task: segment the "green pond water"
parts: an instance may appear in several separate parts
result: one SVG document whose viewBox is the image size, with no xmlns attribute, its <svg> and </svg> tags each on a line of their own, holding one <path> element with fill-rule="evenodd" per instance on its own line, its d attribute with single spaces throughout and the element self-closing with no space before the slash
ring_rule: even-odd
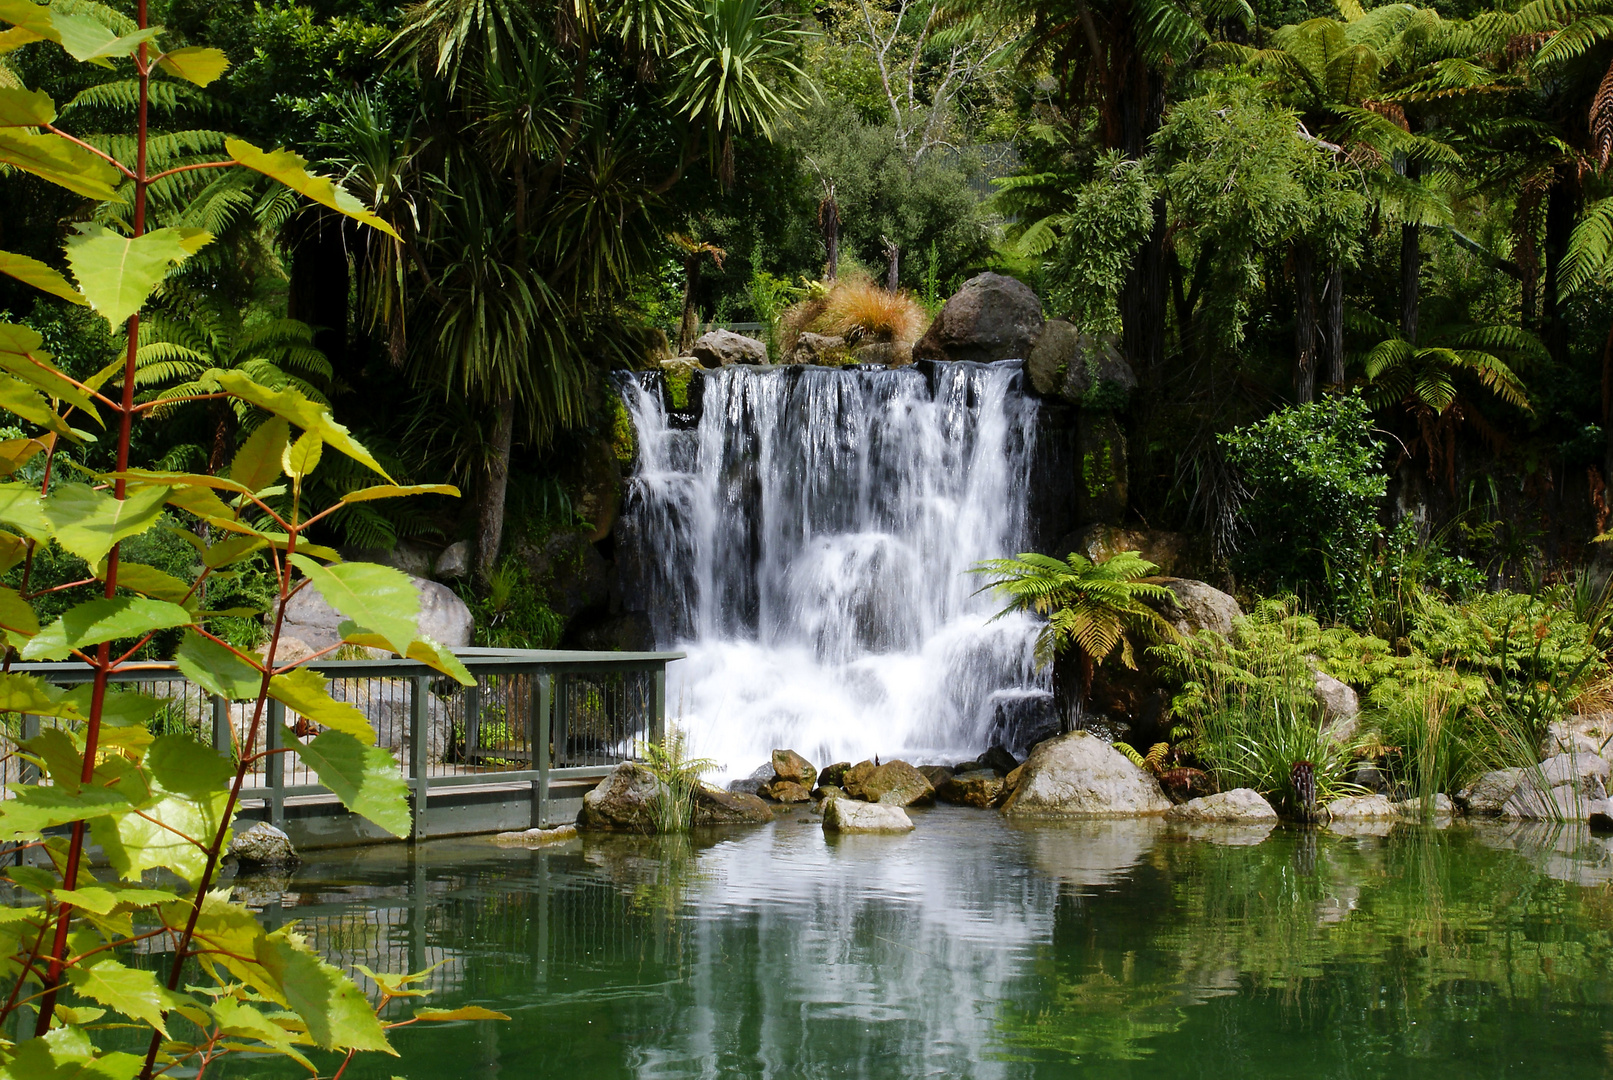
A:
<svg viewBox="0 0 1613 1080">
<path fill-rule="evenodd" d="M 510 1022 L 463 1022 L 397 1032 L 401 1060 L 364 1057 L 346 1075 L 434 1080 L 465 1077 L 875 1077 L 1336 1078 L 1613 1076 L 1613 845 L 1570 828 L 1398 828 L 1379 836 L 1291 828 L 1188 834 L 1142 820 L 1015 827 L 993 813 L 940 808 L 916 812 L 914 834 L 831 838 L 799 812 L 761 829 L 688 839 L 594 837 L 537 850 L 502 848 L 479 838 L 314 855 L 287 884 L 258 880 L 242 893 L 273 924 L 294 919 L 333 962 L 403 970 L 434 965 L 432 1005 L 481 1004 L 510 1014 Z M 297 1076 L 277 1062 L 236 1060 L 225 1076 Z"/>
</svg>

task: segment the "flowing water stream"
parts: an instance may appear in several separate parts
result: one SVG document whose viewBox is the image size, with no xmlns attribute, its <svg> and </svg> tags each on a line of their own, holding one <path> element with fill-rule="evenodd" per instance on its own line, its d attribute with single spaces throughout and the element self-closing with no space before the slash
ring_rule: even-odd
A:
<svg viewBox="0 0 1613 1080">
<path fill-rule="evenodd" d="M 685 650 L 689 657 L 669 670 L 668 713 L 689 733 L 692 755 L 713 758 L 730 772 L 749 770 L 776 747 L 791 747 L 818 763 L 901 756 L 913 760 L 958 760 L 1000 742 L 1021 753 L 1053 716 L 1047 676 L 1033 662 L 1034 623 L 1026 617 L 991 619 L 998 606 L 967 570 L 978 560 L 1025 551 L 1038 405 L 1023 391 L 1020 364 L 928 363 L 894 370 L 726 367 L 703 375 L 698 415 L 672 412 L 661 373 L 640 373 L 621 386 L 637 435 L 638 457 L 618 534 L 629 601 L 649 613 L 659 647 Z"/>
</svg>

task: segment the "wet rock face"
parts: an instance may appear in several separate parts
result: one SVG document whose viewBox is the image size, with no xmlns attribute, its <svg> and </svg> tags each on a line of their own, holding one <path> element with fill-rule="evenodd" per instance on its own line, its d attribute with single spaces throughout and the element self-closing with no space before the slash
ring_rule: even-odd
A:
<svg viewBox="0 0 1613 1080">
<path fill-rule="evenodd" d="M 811 799 L 810 789 L 797 782 L 789 780 L 776 779 L 761 788 L 759 794 L 780 803 L 791 804 L 807 802 Z"/>
<path fill-rule="evenodd" d="M 1193 799 L 1173 807 L 1165 813 L 1167 820 L 1191 823 L 1270 823 L 1278 820 L 1277 813 L 1267 800 L 1253 789 L 1239 788 L 1216 794 Z"/>
<path fill-rule="evenodd" d="M 762 799 L 753 794 L 718 790 L 702 786 L 694 792 L 691 824 L 698 827 L 705 826 L 740 824 L 762 824 L 774 820 L 773 812 Z"/>
<path fill-rule="evenodd" d="M 848 762 L 839 762 L 824 767 L 816 778 L 818 786 L 829 787 L 842 787 L 844 776 L 853 766 Z"/>
<path fill-rule="evenodd" d="M 1013 278 L 986 272 L 964 283 L 959 292 L 949 299 L 913 352 L 914 359 L 986 362 L 1028 358 L 1045 325 L 1041 301 L 1029 287 Z"/>
<path fill-rule="evenodd" d="M 908 762 L 897 760 L 876 765 L 866 760 L 846 771 L 841 785 L 852 798 L 872 802 L 879 802 L 901 807 L 932 802 L 934 797 L 934 790 L 928 779 Z"/>
<path fill-rule="evenodd" d="M 1022 767 L 1008 778 L 1016 785 L 1004 805 L 1004 812 L 1016 817 L 1117 817 L 1163 813 L 1172 806 L 1153 777 L 1100 738 L 1082 730 L 1039 744 Z"/>
<path fill-rule="evenodd" d="M 623 763 L 583 797 L 583 806 L 577 821 L 578 828 L 617 831 L 654 832 L 656 828 L 656 809 L 658 801 L 668 791 L 649 769 L 633 763 Z"/>
<path fill-rule="evenodd" d="M 823 827 L 826 832 L 851 833 L 903 833 L 912 831 L 915 825 L 900 806 L 878 803 L 869 803 L 847 798 L 832 798 L 825 801 L 823 809 Z"/>
</svg>

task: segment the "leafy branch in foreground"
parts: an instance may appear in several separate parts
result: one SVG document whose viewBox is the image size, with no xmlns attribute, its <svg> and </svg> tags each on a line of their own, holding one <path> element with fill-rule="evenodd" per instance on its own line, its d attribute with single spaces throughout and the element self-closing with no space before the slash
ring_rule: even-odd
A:
<svg viewBox="0 0 1613 1080">
<path fill-rule="evenodd" d="M 0 837 L 27 860 L 5 874 L 27 901 L 7 908 L 0 922 L 0 1028 L 18 1030 L 21 1010 L 33 1010 L 33 1036 L 0 1044 L 0 1077 L 90 1076 L 119 1080 L 173 1073 L 200 1076 L 221 1055 L 241 1051 L 284 1055 L 318 1075 L 315 1053 L 333 1052 L 337 1076 L 360 1050 L 392 1053 L 388 1031 L 415 1022 L 498 1017 L 487 1010 L 417 1010 L 409 1020 L 386 1022 L 378 1014 L 425 975 L 370 976 L 381 990 L 376 1004 L 289 927 L 271 932 L 213 885 L 247 775 L 270 754 L 296 753 L 347 806 L 399 836 L 411 822 L 399 766 L 359 709 L 331 698 L 325 678 L 305 666 L 277 662 L 286 603 L 301 590 L 314 587 L 343 618 L 343 644 L 385 648 L 468 684 L 472 678 L 451 652 L 417 634 L 419 600 L 406 576 L 390 568 L 347 562 L 307 539 L 309 531 L 344 506 L 425 492 L 458 495 L 444 486 L 400 486 L 324 407 L 293 386 L 263 386 L 244 371 L 209 367 L 188 375 L 184 394 L 136 403 L 141 310 L 172 270 L 214 239 L 204 229 L 158 223 L 152 187 L 186 171 L 245 167 L 391 236 L 390 229 L 329 180 L 308 174 L 297 156 L 226 138 L 226 157 L 149 171 L 147 115 L 154 78 L 208 84 L 228 65 L 214 48 L 163 49 L 141 0 L 135 25 L 97 4 L 0 0 L 0 50 L 53 41 L 82 63 L 132 67 L 139 98 L 131 162 L 56 127 L 57 105 L 39 91 L 0 86 L 0 161 L 91 200 L 133 209 L 118 230 L 92 221 L 125 219 L 87 207 L 63 251 L 74 280 L 38 260 L 0 252 L 0 270 L 66 302 L 87 306 L 123 330 L 124 354 L 87 381 L 63 373 L 29 327 L 0 323 L 0 406 L 23 424 L 26 437 L 0 444 L 0 476 L 44 455 L 40 482 L 0 481 L 0 573 L 22 567 L 18 588 L 0 587 L 0 627 L 8 646 L 0 678 L 0 710 L 46 718 L 49 726 L 14 747 L 49 783 L 22 786 L 0 805 Z M 218 476 L 132 468 L 131 427 L 144 414 L 188 400 L 215 401 L 268 414 Z M 145 723 L 170 703 L 113 685 L 112 676 L 147 666 L 133 659 L 158 631 L 182 630 L 177 665 L 189 680 L 237 705 L 231 747 L 214 749 L 185 734 L 153 735 Z M 260 552 L 272 563 L 276 589 L 270 641 L 260 658 L 209 630 L 205 585 Z M 198 567 L 191 580 L 124 558 L 124 545 L 175 512 L 196 520 Z M 36 555 L 57 549 L 87 562 L 102 593 L 41 625 L 39 600 L 54 590 L 30 587 Z M 376 474 L 377 481 L 312 514 L 303 510 L 309 482 L 327 449 Z M 116 468 L 105 474 L 86 473 L 59 450 L 95 438 L 88 428 L 115 432 Z M 22 661 L 82 660 L 92 671 L 92 682 L 69 691 L 12 666 Z M 276 700 L 322 729 L 306 740 L 287 726 L 280 749 L 264 750 L 267 702 Z M 97 1050 L 95 1036 L 131 1026 L 151 1034 L 145 1055 Z M 136 942 L 148 956 L 168 955 L 166 973 L 125 963 Z M 98 877 L 86 858 L 92 840 L 111 872 Z"/>
</svg>

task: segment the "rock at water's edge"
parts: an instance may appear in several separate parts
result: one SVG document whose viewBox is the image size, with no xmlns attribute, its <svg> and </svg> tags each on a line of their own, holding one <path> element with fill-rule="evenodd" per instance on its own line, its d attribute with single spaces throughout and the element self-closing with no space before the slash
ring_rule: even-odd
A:
<svg viewBox="0 0 1613 1080">
<path fill-rule="evenodd" d="M 1002 807 L 1008 815 L 1026 817 L 1122 817 L 1165 813 L 1171 806 L 1154 777 L 1090 732 L 1077 731 L 1039 744 L 1022 767 L 1016 786 Z"/>
<path fill-rule="evenodd" d="M 789 804 L 806 802 L 811 800 L 810 789 L 792 780 L 776 779 L 761 788 L 757 794 L 780 803 Z"/>
<path fill-rule="evenodd" d="M 853 833 L 904 833 L 914 830 L 914 825 L 902 807 L 884 803 L 869 803 L 847 798 L 833 798 L 825 801 L 823 808 L 823 827 L 826 832 Z"/>
<path fill-rule="evenodd" d="M 649 833 L 657 830 L 657 801 L 667 790 L 649 769 L 631 762 L 620 764 L 596 787 L 584 795 L 582 809 L 577 820 L 578 828 L 586 830 L 630 831 Z"/>
<path fill-rule="evenodd" d="M 771 754 L 771 762 L 775 777 L 779 780 L 791 781 L 809 790 L 817 784 L 818 771 L 807 759 L 793 750 L 785 749 L 774 749 Z"/>
<path fill-rule="evenodd" d="M 741 792 L 724 791 L 702 786 L 694 792 L 691 824 L 695 826 L 707 826 L 737 824 L 760 824 L 774 821 L 774 813 L 758 795 Z"/>
<path fill-rule="evenodd" d="M 1325 805 L 1325 817 L 1333 821 L 1344 822 L 1367 821 L 1394 821 L 1401 816 L 1394 803 L 1382 795 L 1339 797 Z"/>
<path fill-rule="evenodd" d="M 901 806 L 907 806 L 933 801 L 934 789 L 928 779 L 908 762 L 895 760 L 875 766 L 870 760 L 860 763 L 845 772 L 842 785 L 850 796 L 870 802 L 878 802 Z"/>
<path fill-rule="evenodd" d="M 244 867 L 292 867 L 300 864 L 301 860 L 286 833 L 266 822 L 259 821 L 232 836 L 227 853 L 232 856 Z"/>
<path fill-rule="evenodd" d="M 730 364 L 761 365 L 768 363 L 768 355 L 765 343 L 724 329 L 716 329 L 708 332 L 697 339 L 692 348 L 692 354 L 706 368 L 715 368 Z"/>
<path fill-rule="evenodd" d="M 1013 278 L 987 272 L 970 279 L 946 303 L 922 339 L 913 348 L 914 359 L 987 362 L 1009 359 L 1026 359 L 1043 330 L 1045 320 L 1039 298 L 1029 287 Z"/>
<path fill-rule="evenodd" d="M 1278 815 L 1268 801 L 1253 789 L 1239 788 L 1216 794 L 1200 797 L 1172 807 L 1165 814 L 1167 820 L 1191 823 L 1240 823 L 1263 824 L 1278 821 Z"/>
<path fill-rule="evenodd" d="M 838 787 L 842 786 L 844 776 L 853 766 L 848 762 L 838 762 L 824 767 L 817 776 L 816 781 L 817 786 Z"/>
<path fill-rule="evenodd" d="M 936 795 L 943 802 L 980 808 L 990 808 L 1003 798 L 1004 780 L 993 770 L 977 770 L 949 776 L 936 786 Z"/>
</svg>

